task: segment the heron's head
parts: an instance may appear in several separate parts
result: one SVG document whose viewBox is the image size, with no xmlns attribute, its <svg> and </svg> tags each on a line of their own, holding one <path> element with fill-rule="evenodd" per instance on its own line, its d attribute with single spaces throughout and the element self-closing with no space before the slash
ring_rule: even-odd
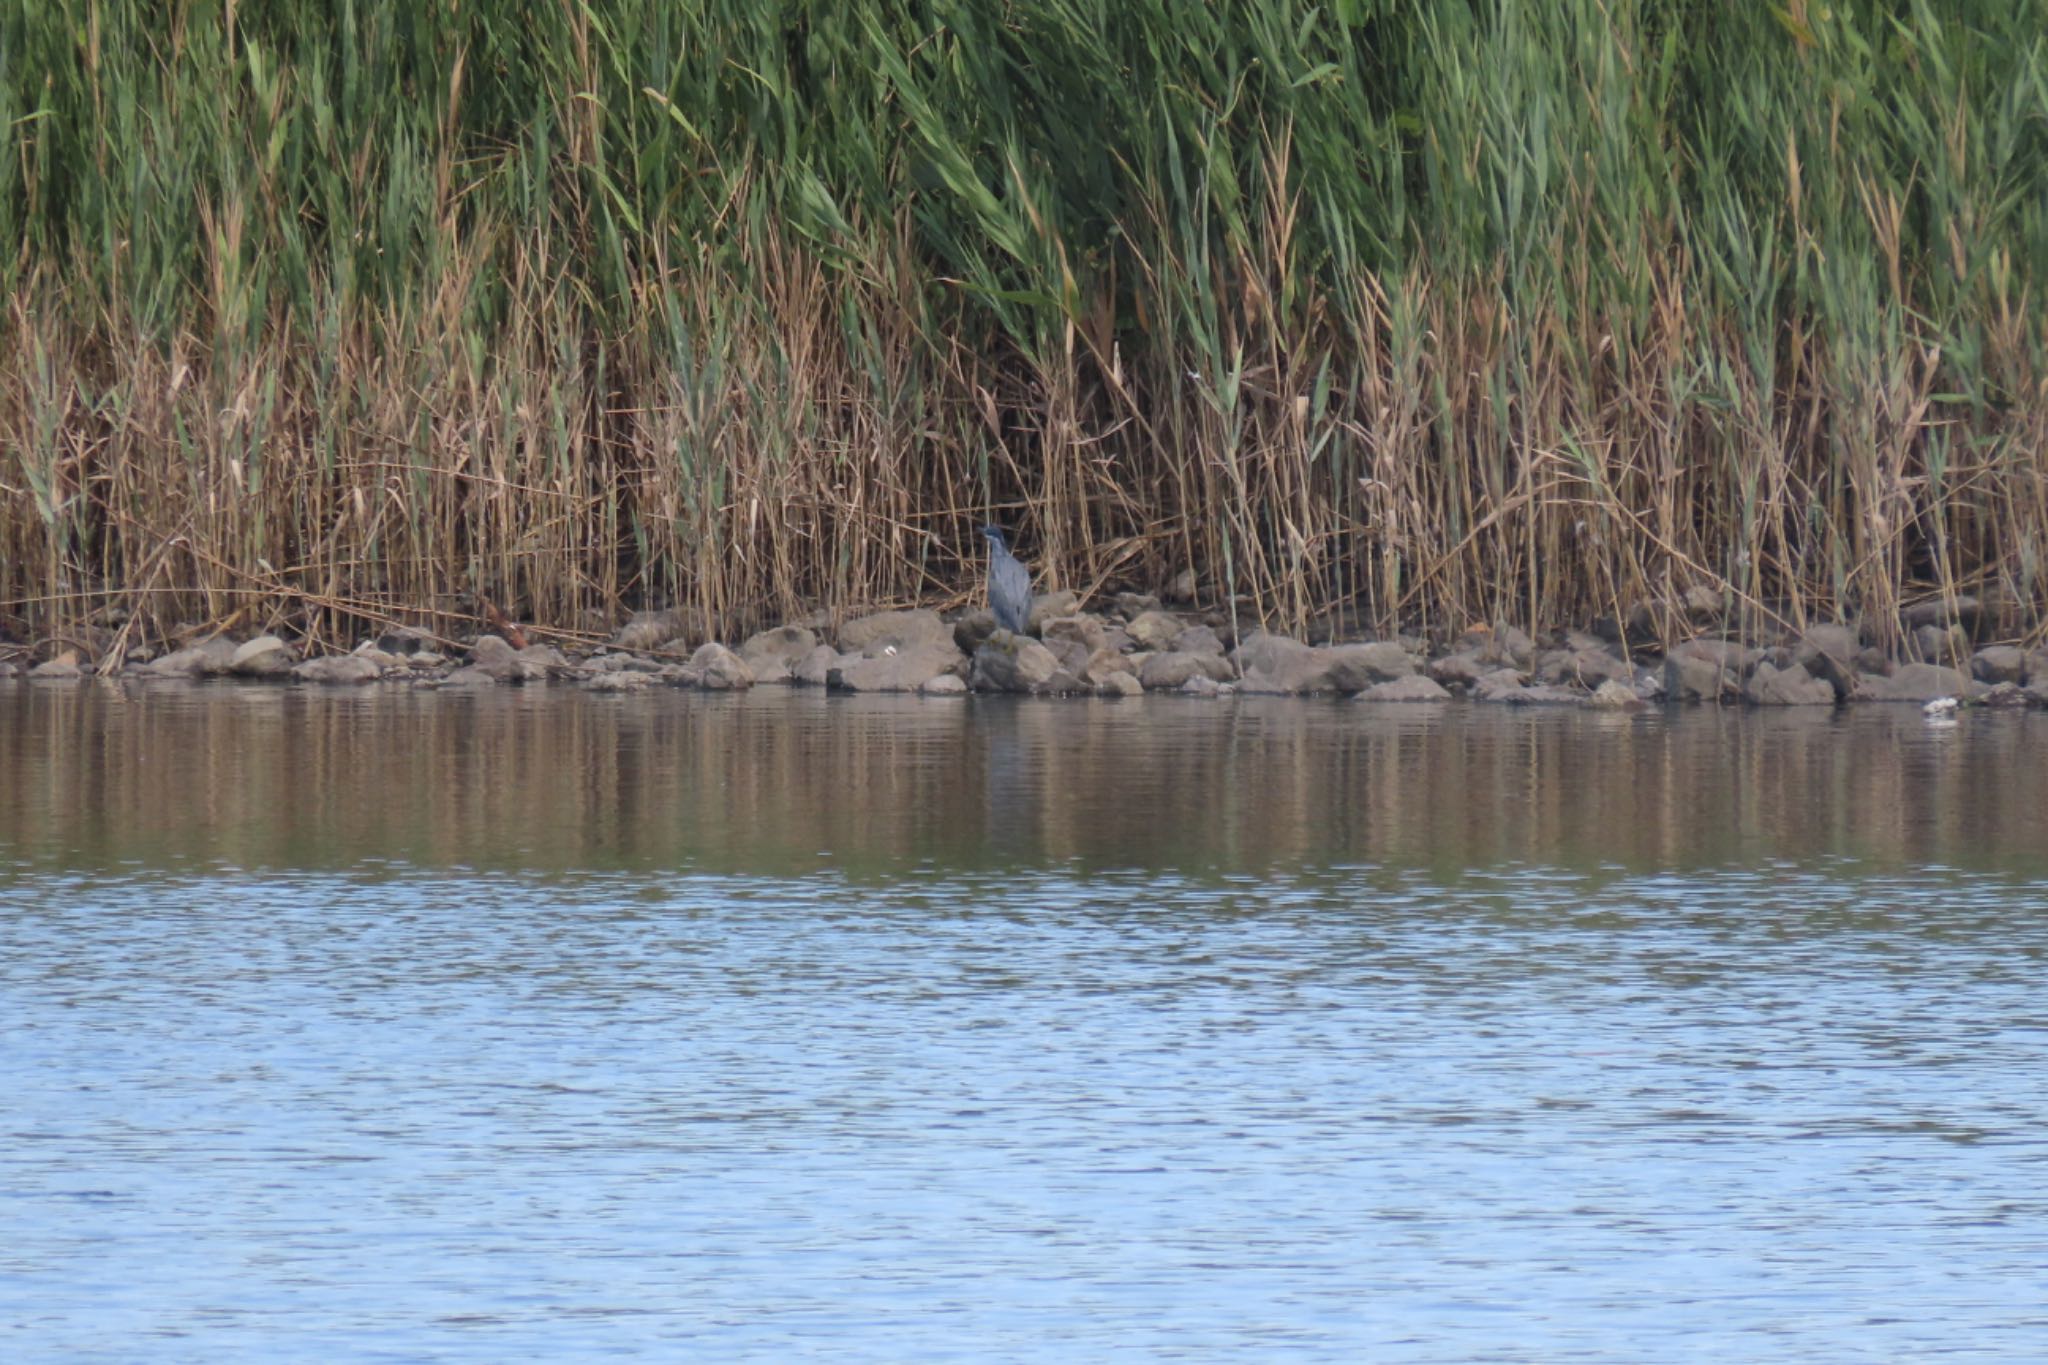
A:
<svg viewBox="0 0 2048 1365">
<path fill-rule="evenodd" d="M 989 541 L 993 549 L 1002 550 L 1007 548 L 1003 531 L 999 527 L 992 525 L 984 525 L 979 528 L 979 534 Z"/>
</svg>

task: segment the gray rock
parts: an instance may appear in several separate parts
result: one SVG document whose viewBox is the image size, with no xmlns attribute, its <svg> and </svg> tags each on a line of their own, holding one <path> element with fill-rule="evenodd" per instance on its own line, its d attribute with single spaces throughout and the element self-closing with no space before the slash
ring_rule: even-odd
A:
<svg viewBox="0 0 2048 1365">
<path fill-rule="evenodd" d="M 684 667 L 684 675 L 692 685 L 711 691 L 746 690 L 754 684 L 753 673 L 744 660 L 732 650 L 717 642 L 707 642 L 698 648 Z"/>
<path fill-rule="evenodd" d="M 1128 622 L 1149 611 L 1159 611 L 1162 605 L 1156 595 L 1124 592 L 1116 595 L 1112 609 L 1117 616 Z"/>
<path fill-rule="evenodd" d="M 966 682 L 955 673 L 943 673 L 920 684 L 917 690 L 923 695 L 932 696 L 956 696 L 965 695 L 968 690 Z"/>
<path fill-rule="evenodd" d="M 2029 682 L 2023 690 L 2031 706 L 2048 709 L 2048 675 Z"/>
<path fill-rule="evenodd" d="M 618 669 L 593 675 L 583 685 L 585 690 L 610 693 L 640 691 L 656 685 L 659 679 L 653 672 L 634 670 Z"/>
<path fill-rule="evenodd" d="M 1439 684 L 1425 676 L 1412 675 L 1376 683 L 1356 693 L 1359 702 L 1392 703 L 1441 702 L 1450 700 L 1451 694 Z"/>
<path fill-rule="evenodd" d="M 1299 694 L 1329 689 L 1329 660 L 1326 652 L 1290 638 L 1264 631 L 1255 631 L 1242 639 L 1234 655 L 1242 691 L 1255 694 Z"/>
<path fill-rule="evenodd" d="M 859 692 L 916 692 L 937 677 L 958 671 L 966 660 L 949 637 L 925 638 L 902 648 L 890 643 L 879 644 L 872 653 L 840 656 L 827 671 L 827 685 L 839 690 Z"/>
<path fill-rule="evenodd" d="M 1751 704 L 1760 706 L 1833 705 L 1837 700 L 1835 689 L 1829 681 L 1815 677 L 1797 663 L 1781 670 L 1769 663 L 1759 663 L 1745 685 L 1743 695 Z"/>
<path fill-rule="evenodd" d="M 1602 682 L 1595 688 L 1585 704 L 1590 708 L 1604 710 L 1633 710 L 1644 709 L 1648 704 L 1631 684 L 1611 679 Z"/>
<path fill-rule="evenodd" d="M 1141 649 L 1163 651 L 1173 648 L 1174 642 L 1187 627 L 1176 615 L 1154 610 L 1145 612 L 1132 619 L 1125 629 L 1128 636 Z"/>
<path fill-rule="evenodd" d="M 287 674 L 296 661 L 296 656 L 286 643 L 274 635 L 264 635 L 248 641 L 235 649 L 229 660 L 228 671 L 238 676 L 253 677 L 265 677 Z"/>
<path fill-rule="evenodd" d="M 1921 625 L 1913 629 L 1906 642 L 1908 657 L 1915 661 L 1961 666 L 1970 655 L 1969 635 L 1959 626 Z"/>
<path fill-rule="evenodd" d="M 7 660 L 0 660 L 0 679 L 12 679 L 20 670 L 16 664 Z"/>
<path fill-rule="evenodd" d="M 303 682 L 328 685 L 362 685 L 381 677 L 382 670 L 377 663 L 361 654 L 352 653 L 346 655 L 326 656 L 302 662 L 291 669 L 292 676 Z"/>
<path fill-rule="evenodd" d="M 409 656 L 432 648 L 432 640 L 424 631 L 404 626 L 393 626 L 382 631 L 372 642 L 376 648 L 391 656 Z"/>
<path fill-rule="evenodd" d="M 2014 646 L 1994 645 L 1977 650 L 1972 661 L 1972 673 L 1975 678 L 1988 684 L 2008 683 L 2021 684 L 2027 677 L 2027 657 L 2024 651 Z"/>
<path fill-rule="evenodd" d="M 1174 636 L 1169 647 L 1175 652 L 1218 657 L 1223 657 L 1226 652 L 1223 642 L 1214 629 L 1206 625 L 1195 625 L 1184 629 Z"/>
<path fill-rule="evenodd" d="M 1325 675 L 1328 685 L 1335 690 L 1348 693 L 1359 692 L 1374 685 L 1415 677 L 1416 663 L 1406 649 L 1395 642 L 1378 642 L 1329 646 L 1319 651 L 1325 662 Z M 1432 682 L 1430 686 L 1440 692 L 1442 688 Z"/>
<path fill-rule="evenodd" d="M 1008 692 L 1037 692 L 1049 690 L 1056 674 L 1060 671 L 1058 660 L 1046 646 L 1035 640 L 1005 633 L 984 644 L 974 657 L 972 685 L 978 690 Z"/>
<path fill-rule="evenodd" d="M 681 612 L 671 610 L 638 612 L 615 634 L 611 642 L 615 648 L 639 651 L 655 650 L 670 644 L 684 635 L 686 628 Z"/>
<path fill-rule="evenodd" d="M 1630 663 L 1601 645 L 1581 645 L 1571 649 L 1545 652 L 1537 660 L 1536 672 L 1540 681 L 1554 685 L 1573 684 L 1592 690 L 1605 681 L 1633 681 L 1634 670 Z"/>
<path fill-rule="evenodd" d="M 1079 599 L 1078 594 L 1071 590 L 1064 589 L 1035 596 L 1027 618 L 1026 629 L 1028 634 L 1042 634 L 1044 624 L 1053 619 L 1073 616 L 1078 611 Z"/>
<path fill-rule="evenodd" d="M 1095 689 L 1098 695 L 1111 698 L 1143 695 L 1144 688 L 1137 677 L 1129 672 L 1113 672 L 1095 681 Z"/>
<path fill-rule="evenodd" d="M 1698 626 L 1720 619 L 1725 610 L 1725 600 L 1721 591 L 1702 585 L 1695 585 L 1684 590 L 1673 602 L 1674 608 L 1688 620 Z"/>
<path fill-rule="evenodd" d="M 1208 676 L 1198 673 L 1185 681 L 1178 690 L 1181 694 L 1196 697 L 1214 698 L 1224 694 L 1224 686 Z"/>
<path fill-rule="evenodd" d="M 1137 675 L 1137 664 L 1128 656 L 1103 647 L 1090 655 L 1080 675 L 1082 681 L 1100 689 L 1113 678 L 1119 676 L 1129 677 L 1133 685 L 1143 690 Z M 1124 685 L 1115 684 L 1119 689 Z"/>
<path fill-rule="evenodd" d="M 1946 697 L 1972 699 L 1983 693 L 1984 687 L 1957 669 L 1933 663 L 1911 663 L 1903 666 L 1889 678 L 1872 679 L 1867 697 L 1873 700 L 1922 703 Z"/>
<path fill-rule="evenodd" d="M 1905 608 L 1901 613 L 1901 621 L 1910 631 L 1926 625 L 1942 628 L 1954 625 L 1966 625 L 1976 619 L 1981 607 L 1977 598 L 1967 594 L 1958 594 L 1953 600 L 1937 597 L 1919 602 Z"/>
<path fill-rule="evenodd" d="M 483 667 L 471 665 L 458 668 L 436 680 L 428 680 L 433 686 L 450 688 L 496 687 L 499 683 L 499 679 Z"/>
<path fill-rule="evenodd" d="M 1535 641 L 1517 626 L 1503 623 L 1492 629 L 1472 632 L 1466 637 L 1466 643 L 1483 663 L 1511 667 L 1525 671 L 1533 667 L 1536 651 Z"/>
<path fill-rule="evenodd" d="M 1740 695 L 1743 682 L 1761 659 L 1759 652 L 1732 641 L 1702 638 L 1684 642 L 1673 647 L 1666 655 L 1664 677 L 1666 695 L 1672 700 L 1717 702 Z"/>
<path fill-rule="evenodd" d="M 54 681 L 77 681 L 88 675 L 71 657 L 61 657 L 38 664 L 29 671 L 30 680 L 39 682 Z"/>
<path fill-rule="evenodd" d="M 1190 678 L 1203 675 L 1198 656 L 1176 651 L 1166 651 L 1143 656 L 1139 663 L 1137 676 L 1142 688 L 1152 690 L 1170 690 L 1182 687 Z"/>
<path fill-rule="evenodd" d="M 1475 650 L 1463 650 L 1430 661 L 1425 670 L 1428 676 L 1447 687 L 1471 688 L 1482 677 L 1496 670 L 1497 665 L 1483 662 Z"/>
<path fill-rule="evenodd" d="M 1582 705 L 1588 700 L 1587 695 L 1579 690 L 1550 685 L 1534 685 L 1522 687 L 1481 689 L 1477 700 L 1488 703 L 1524 706 L 1529 705 Z"/>
<path fill-rule="evenodd" d="M 1794 652 L 1795 660 L 1811 675 L 1827 681 L 1839 700 L 1848 697 L 1853 689 L 1862 647 L 1856 631 L 1845 625 L 1821 624 L 1809 628 L 1802 636 Z"/>
<path fill-rule="evenodd" d="M 890 646 L 902 653 L 937 642 L 952 645 L 953 631 L 934 610 L 917 609 L 875 613 L 850 620 L 841 626 L 837 635 L 837 647 L 843 653 L 878 656 Z"/>
<path fill-rule="evenodd" d="M 1081 646 L 1084 657 L 1104 647 L 1108 636 L 1107 624 L 1099 617 L 1091 613 L 1078 613 L 1068 616 L 1051 618 L 1044 621 L 1039 630 L 1040 637 L 1050 646 L 1068 644 Z"/>
<path fill-rule="evenodd" d="M 2027 707 L 2030 703 L 2029 695 L 2016 682 L 2003 681 L 1988 686 L 1977 699 L 1977 705 L 1994 709 L 2019 709 Z"/>
<path fill-rule="evenodd" d="M 792 681 L 811 686 L 829 686 L 831 673 L 841 666 L 841 655 L 829 645 L 819 644 L 792 671 Z"/>
<path fill-rule="evenodd" d="M 2023 682 L 2028 683 L 2048 681 L 2048 649 L 2037 649 L 2027 653 Z"/>
<path fill-rule="evenodd" d="M 556 668 L 566 669 L 566 662 L 557 650 L 544 646 L 532 646 L 516 651 L 506 640 L 494 635 L 484 635 L 476 640 L 470 652 L 469 664 L 501 683 L 516 684 L 546 680 Z"/>
<path fill-rule="evenodd" d="M 1470 686 L 1475 700 L 1494 702 L 1502 701 L 1507 695 L 1520 692 L 1527 681 L 1527 675 L 1515 669 L 1499 668 L 1479 675 Z"/>
<path fill-rule="evenodd" d="M 816 633 L 802 626 L 786 625 L 757 633 L 743 642 L 738 653 L 758 683 L 785 683 L 791 681 L 795 670 L 818 644 Z"/>
</svg>

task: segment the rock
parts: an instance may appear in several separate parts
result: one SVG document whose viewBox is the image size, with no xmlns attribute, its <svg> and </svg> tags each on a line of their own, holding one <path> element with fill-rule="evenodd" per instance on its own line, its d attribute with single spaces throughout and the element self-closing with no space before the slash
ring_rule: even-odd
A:
<svg viewBox="0 0 2048 1365">
<path fill-rule="evenodd" d="M 2035 707 L 2048 708 L 2048 675 L 2029 682 L 2023 690 L 2028 702 Z"/>
<path fill-rule="evenodd" d="M 753 673 L 744 660 L 732 650 L 717 642 L 707 642 L 694 651 L 682 673 L 691 685 L 712 691 L 745 690 L 754 684 Z"/>
<path fill-rule="evenodd" d="M 1225 656 L 1226 650 L 1223 642 L 1214 629 L 1207 625 L 1195 625 L 1184 629 L 1174 636 L 1169 647 L 1175 652 L 1220 657 Z"/>
<path fill-rule="evenodd" d="M 1373 684 L 1358 692 L 1356 699 L 1361 702 L 1390 703 L 1441 702 L 1450 700 L 1451 694 L 1439 684 L 1425 676 L 1412 675 Z"/>
<path fill-rule="evenodd" d="M 1185 681 L 1178 690 L 1182 694 L 1190 696 L 1211 698 L 1223 695 L 1223 686 L 1214 679 L 1198 673 Z"/>
<path fill-rule="evenodd" d="M 351 657 L 361 658 L 373 664 L 380 670 L 405 666 L 406 658 L 389 653 L 378 647 L 374 642 L 366 641 L 357 646 L 351 653 Z"/>
<path fill-rule="evenodd" d="M 33 681 L 76 681 L 87 676 L 70 653 L 42 663 L 30 669 L 28 676 Z"/>
<path fill-rule="evenodd" d="M 1157 597 L 1149 594 L 1123 592 L 1116 595 L 1112 609 L 1115 615 L 1128 623 L 1148 611 L 1159 611 L 1162 605 Z"/>
<path fill-rule="evenodd" d="M 1187 627 L 1177 616 L 1155 610 L 1145 612 L 1130 620 L 1125 629 L 1128 636 L 1141 649 L 1160 651 L 1171 649 L 1174 642 Z"/>
<path fill-rule="evenodd" d="M 1519 692 L 1527 681 L 1527 675 L 1514 669 L 1495 669 L 1480 675 L 1474 681 L 1471 689 L 1475 700 L 1493 702 L 1503 700 L 1507 694 Z"/>
<path fill-rule="evenodd" d="M 758 632 L 742 643 L 738 653 L 757 683 L 785 683 L 792 680 L 795 670 L 818 644 L 816 633 L 802 626 L 785 625 L 771 630 Z"/>
<path fill-rule="evenodd" d="M 1978 680 L 1988 684 L 2010 683 L 2014 684 L 2023 683 L 2027 674 L 2027 657 L 2024 651 L 2014 646 L 1996 645 L 1978 649 L 1972 659 L 1972 674 Z"/>
<path fill-rule="evenodd" d="M 827 684 L 835 689 L 858 692 L 915 692 L 937 677 L 959 670 L 966 660 L 947 635 L 936 638 L 927 637 L 903 647 L 888 642 L 878 644 L 871 653 L 840 656 L 827 670 Z"/>
<path fill-rule="evenodd" d="M 1083 641 L 1069 638 L 1041 640 L 1058 660 L 1061 671 L 1076 680 L 1085 672 L 1094 653 Z"/>
<path fill-rule="evenodd" d="M 983 607 L 968 612 L 957 619 L 953 626 L 953 637 L 955 645 L 964 655 L 970 655 L 1000 627 L 991 609 Z"/>
<path fill-rule="evenodd" d="M 1130 677 L 1134 685 L 1143 690 L 1137 675 L 1137 666 L 1129 656 L 1105 648 L 1094 651 L 1089 657 L 1080 675 L 1082 681 L 1100 688 L 1112 678 L 1120 675 Z"/>
<path fill-rule="evenodd" d="M 956 696 L 965 695 L 968 690 L 966 682 L 956 674 L 944 673 L 923 682 L 917 689 L 919 693 L 929 696 Z"/>
<path fill-rule="evenodd" d="M 1862 647 L 1856 631 L 1844 625 L 1820 624 L 1809 628 L 1802 636 L 1794 652 L 1795 659 L 1811 675 L 1828 681 L 1839 700 L 1848 697 L 1853 689 Z"/>
<path fill-rule="evenodd" d="M 1413 678 L 1416 674 L 1415 662 L 1406 649 L 1395 642 L 1379 642 L 1328 646 L 1317 652 L 1323 657 L 1327 685 L 1340 692 L 1355 693 L 1378 684 Z M 1443 689 L 1432 681 L 1429 685 L 1440 693 Z"/>
<path fill-rule="evenodd" d="M 1902 667 L 1889 678 L 1872 679 L 1868 694 L 1870 700 L 1921 703 L 1948 697 L 1972 699 L 1984 692 L 1983 686 L 1955 668 L 1929 663 L 1912 663 Z"/>
<path fill-rule="evenodd" d="M 1970 655 L 1969 636 L 1960 626 L 1921 625 L 1913 629 L 1907 641 L 1907 654 L 1911 660 L 1960 666 Z"/>
<path fill-rule="evenodd" d="M 1593 691 L 1585 704 L 1591 708 L 1605 710 L 1633 710 L 1644 709 L 1648 704 L 1630 684 L 1611 679 L 1601 682 Z"/>
<path fill-rule="evenodd" d="M 1071 590 L 1064 589 L 1035 596 L 1027 617 L 1026 630 L 1028 634 L 1041 634 L 1044 624 L 1053 619 L 1073 616 L 1077 612 L 1079 604 L 1078 594 Z"/>
<path fill-rule="evenodd" d="M 382 670 L 375 661 L 357 652 L 345 655 L 326 656 L 299 663 L 290 670 L 293 677 L 303 682 L 328 685 L 362 685 L 381 677 Z"/>
<path fill-rule="evenodd" d="M 841 655 L 829 645 L 820 644 L 812 650 L 792 672 L 792 681 L 811 686 L 829 686 L 831 673 L 841 665 Z"/>
<path fill-rule="evenodd" d="M 1832 705 L 1838 700 L 1835 689 L 1829 681 L 1814 676 L 1796 663 L 1782 670 L 1769 663 L 1759 663 L 1743 688 L 1744 699 L 1757 706 Z"/>
<path fill-rule="evenodd" d="M 1078 613 L 1068 616 L 1051 618 L 1043 622 L 1039 632 L 1040 637 L 1049 645 L 1068 643 L 1081 646 L 1084 657 L 1104 647 L 1108 632 L 1102 619 L 1090 613 Z"/>
<path fill-rule="evenodd" d="M 2027 653 L 2023 682 L 2029 683 L 2048 681 L 2048 649 L 2038 649 Z"/>
<path fill-rule="evenodd" d="M 1094 681 L 1097 695 L 1114 698 L 1143 695 L 1144 687 L 1136 675 L 1126 672 L 1112 672 Z"/>
<path fill-rule="evenodd" d="M 672 610 L 637 612 L 614 636 L 611 643 L 615 648 L 637 651 L 648 651 L 661 648 L 682 637 L 686 629 L 681 612 Z"/>
<path fill-rule="evenodd" d="M 582 685 L 588 691 L 611 693 L 638 691 L 657 685 L 657 677 L 651 672 L 621 669 L 600 673 L 590 678 Z"/>
<path fill-rule="evenodd" d="M 1198 579 L 1193 569 L 1184 569 L 1164 588 L 1163 595 L 1168 601 L 1186 603 L 1194 600 L 1199 586 Z"/>
<path fill-rule="evenodd" d="M 235 649 L 229 660 L 228 671 L 238 676 L 255 677 L 275 676 L 288 673 L 296 661 L 296 656 L 285 642 L 273 635 L 264 635 L 248 641 Z"/>
<path fill-rule="evenodd" d="M 1739 695 L 1744 680 L 1760 659 L 1759 652 L 1731 641 L 1705 638 L 1687 641 L 1673 647 L 1665 656 L 1665 695 L 1676 701 L 1719 701 Z"/>
<path fill-rule="evenodd" d="M 1494 628 L 1484 628 L 1468 633 L 1464 642 L 1482 662 L 1496 666 L 1506 666 L 1525 671 L 1533 667 L 1536 651 L 1535 643 L 1527 633 L 1512 624 L 1502 624 Z"/>
<path fill-rule="evenodd" d="M 425 632 L 415 628 L 403 626 L 392 626 L 382 631 L 371 643 L 378 649 L 391 656 L 409 656 L 432 648 L 432 639 Z"/>
<path fill-rule="evenodd" d="M 979 691 L 1034 692 L 1048 690 L 1059 667 L 1058 660 L 1045 645 L 1029 637 L 1003 633 L 984 644 L 974 657 L 972 685 Z"/>
<path fill-rule="evenodd" d="M 548 646 L 531 646 L 517 651 L 505 640 L 495 635 L 484 635 L 476 640 L 470 652 L 470 665 L 489 675 L 497 682 L 515 684 L 545 680 L 557 669 L 566 670 L 567 664 L 558 651 Z"/>
<path fill-rule="evenodd" d="M 1198 656 L 1173 651 L 1144 655 L 1139 663 L 1137 676 L 1142 688 L 1152 690 L 1171 690 L 1183 686 L 1189 678 L 1203 674 Z"/>
<path fill-rule="evenodd" d="M 878 656 L 890 646 L 901 652 L 935 642 L 952 643 L 953 631 L 934 610 L 915 609 L 876 613 L 849 620 L 840 627 L 837 636 L 837 647 L 842 653 Z"/>
<path fill-rule="evenodd" d="M 1575 648 L 1546 652 L 1538 657 L 1536 668 L 1537 676 L 1542 682 L 1555 685 L 1573 684 L 1592 690 L 1605 681 L 1632 682 L 1635 670 L 1628 662 L 1601 645 L 1586 646 L 1582 644 Z"/>
<path fill-rule="evenodd" d="M 472 665 L 457 668 L 438 680 L 427 679 L 421 684 L 449 688 L 496 687 L 500 681 L 494 674 L 482 667 Z"/>
<path fill-rule="evenodd" d="M 1579 705 L 1587 702 L 1586 694 L 1572 689 L 1549 685 L 1531 685 L 1533 686 L 1482 688 L 1477 699 L 1485 703 L 1515 705 Z"/>
<path fill-rule="evenodd" d="M 17 665 L 7 660 L 0 660 L 0 679 L 11 679 L 20 671 Z"/>
<path fill-rule="evenodd" d="M 1722 592 L 1702 585 L 1693 585 L 1680 593 L 1673 603 L 1676 610 L 1695 625 L 1702 625 L 1720 619 L 1726 609 Z"/>
<path fill-rule="evenodd" d="M 1326 652 L 1290 638 L 1264 631 L 1256 631 L 1242 639 L 1234 655 L 1242 692 L 1263 694 L 1298 694 L 1329 689 L 1329 659 Z"/>
<path fill-rule="evenodd" d="M 210 676 L 225 673 L 237 647 L 235 643 L 223 636 L 216 636 L 206 641 L 181 649 L 152 661 L 143 669 L 146 673 L 157 676 Z"/>
<path fill-rule="evenodd" d="M 1476 651 L 1467 650 L 1447 655 L 1430 661 L 1425 670 L 1428 676 L 1447 687 L 1471 688 L 1482 677 L 1495 670 L 1495 665 L 1482 662 Z"/>
<path fill-rule="evenodd" d="M 2030 697 L 2016 682 L 2002 681 L 1991 685 L 1977 698 L 1977 705 L 1993 709 L 2023 709 L 2030 704 Z"/>
</svg>

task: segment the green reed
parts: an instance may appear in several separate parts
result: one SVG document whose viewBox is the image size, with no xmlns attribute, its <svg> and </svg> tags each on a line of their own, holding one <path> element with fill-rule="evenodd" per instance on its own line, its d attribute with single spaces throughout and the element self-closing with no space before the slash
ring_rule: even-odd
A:
<svg viewBox="0 0 2048 1365">
<path fill-rule="evenodd" d="M 1756 628 L 1853 613 L 1885 633 L 1915 596 L 1977 592 L 2015 632 L 2036 630 L 2048 601 L 2048 407 L 2039 280 L 2048 242 L 2048 2 L 1809 4 L 1339 0 L 1196 7 L 1157 0 L 436 3 L 48 3 L 0 14 L 0 330 L 0 623 L 45 633 L 110 607 L 143 612 L 154 629 L 235 614 L 341 637 L 384 615 L 467 612 L 478 595 L 557 629 L 599 631 L 625 606 L 680 604 L 707 633 L 825 605 L 943 597 L 969 586 L 977 521 L 1013 524 L 1050 585 L 1156 584 L 1194 567 L 1205 595 L 1290 626 L 1334 610 L 1370 625 L 1564 624 L 1707 586 Z"/>
</svg>

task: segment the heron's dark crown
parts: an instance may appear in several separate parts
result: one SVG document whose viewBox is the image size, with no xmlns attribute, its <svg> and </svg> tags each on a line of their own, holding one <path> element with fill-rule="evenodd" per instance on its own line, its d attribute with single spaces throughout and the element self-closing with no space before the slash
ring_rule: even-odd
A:
<svg viewBox="0 0 2048 1365">
<path fill-rule="evenodd" d="M 1005 535 L 1001 528 L 990 524 L 979 527 L 979 533 L 1000 547 L 1005 544 Z"/>
</svg>

